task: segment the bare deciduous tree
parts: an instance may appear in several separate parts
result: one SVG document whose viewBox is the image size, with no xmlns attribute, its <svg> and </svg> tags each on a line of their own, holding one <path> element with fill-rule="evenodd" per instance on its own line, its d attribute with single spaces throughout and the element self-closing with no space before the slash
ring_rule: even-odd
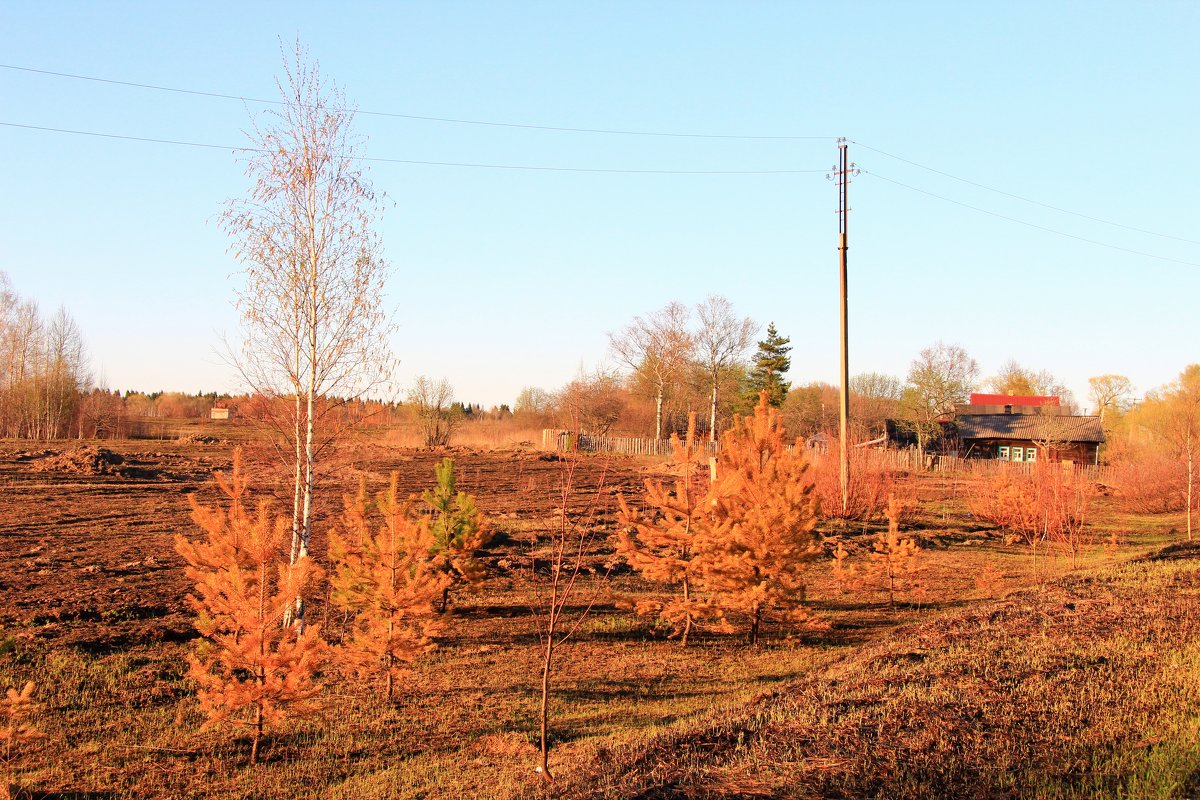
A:
<svg viewBox="0 0 1200 800">
<path fill-rule="evenodd" d="M 978 379 L 979 368 L 977 362 L 959 345 L 947 345 L 939 341 L 935 345 L 923 349 L 910 366 L 908 383 L 901 400 L 901 409 L 906 419 L 915 428 L 919 447 L 923 452 L 930 437 L 937 432 L 937 419 L 954 413 L 956 405 L 967 400 Z"/>
<path fill-rule="evenodd" d="M 557 650 L 575 634 L 592 609 L 597 598 L 598 587 L 593 584 L 591 595 L 580 605 L 579 595 L 586 592 L 590 577 L 599 580 L 607 579 L 607 571 L 597 578 L 595 563 L 598 556 L 599 514 L 611 509 L 601 507 L 612 496 L 605 491 L 607 464 L 598 478 L 589 500 L 581 513 L 573 514 L 571 508 L 573 495 L 580 487 L 578 469 L 580 462 L 578 454 L 572 454 L 561 463 L 558 484 L 551 501 L 554 505 L 548 535 L 531 554 L 530 567 L 535 589 L 535 599 L 532 607 L 541 649 L 541 675 L 539 716 L 540 750 L 538 772 L 544 781 L 554 781 L 549 766 L 549 730 L 551 714 L 551 690 Z"/>
<path fill-rule="evenodd" d="M 430 447 L 443 447 L 448 445 L 454 430 L 462 423 L 462 414 L 453 407 L 453 388 L 446 379 L 434 380 L 423 375 L 415 380 L 407 395 L 408 402 L 411 406 L 425 446 Z"/>
<path fill-rule="evenodd" d="M 1107 374 L 1088 378 L 1089 393 L 1094 405 L 1095 413 L 1100 416 L 1102 422 L 1111 421 L 1111 414 L 1120 413 L 1127 410 L 1133 394 L 1133 387 L 1130 379 L 1121 375 Z"/>
<path fill-rule="evenodd" d="M 736 363 L 755 340 L 759 325 L 749 317 L 739 318 L 734 314 L 732 304 L 721 295 L 710 295 L 695 307 L 700 327 L 695 335 L 695 348 L 708 374 L 711 384 L 709 441 L 717 441 L 717 423 L 720 377 L 722 370 Z"/>
<path fill-rule="evenodd" d="M 599 370 L 589 374 L 581 374 L 566 385 L 557 395 L 557 405 L 563 418 L 560 422 L 580 431 L 596 436 L 605 436 L 621 418 L 626 406 L 626 394 L 616 373 Z"/>
<path fill-rule="evenodd" d="M 694 348 L 694 340 L 688 329 L 689 310 L 679 302 L 672 302 L 647 317 L 635 316 L 634 321 L 619 332 L 609 334 L 611 348 L 620 360 L 636 372 L 642 372 L 653 388 L 656 407 L 655 439 L 661 439 L 663 432 L 663 405 L 668 389 L 688 363 Z"/>
<path fill-rule="evenodd" d="M 1074 394 L 1060 382 L 1047 370 L 1036 371 L 1022 366 L 1011 358 L 1002 365 L 999 374 L 987 381 L 990 388 L 1000 394 L 1019 396 L 1057 396 L 1060 400 L 1060 404 L 1073 412 L 1075 408 Z"/>
<path fill-rule="evenodd" d="M 253 146 L 245 171 L 252 184 L 246 197 L 230 201 L 220 223 L 234 242 L 230 249 L 244 266 L 245 283 L 236 300 L 246 335 L 234 360 L 249 385 L 264 396 L 289 400 L 290 417 L 277 426 L 288 442 L 294 478 L 291 561 L 296 562 L 309 551 L 314 491 L 314 471 L 320 452 L 336 438 L 337 428 L 322 421 L 338 403 L 334 398 L 358 398 L 387 378 L 389 327 L 381 306 L 386 267 L 375 228 L 382 206 L 361 166 L 361 141 L 350 131 L 354 115 L 340 89 L 323 81 L 319 69 L 297 42 L 293 62 L 285 58 L 285 79 L 277 82 L 283 100 L 251 134 Z M 303 601 L 298 599 L 296 616 L 303 621 Z"/>
</svg>

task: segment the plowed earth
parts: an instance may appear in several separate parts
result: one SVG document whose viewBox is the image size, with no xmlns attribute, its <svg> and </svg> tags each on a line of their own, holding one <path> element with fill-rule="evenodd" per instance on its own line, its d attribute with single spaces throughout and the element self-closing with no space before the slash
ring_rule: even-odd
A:
<svg viewBox="0 0 1200 800">
<path fill-rule="evenodd" d="M 190 498 L 210 504 L 219 498 L 212 472 L 230 468 L 231 446 L 203 441 L 133 442 L 92 445 L 63 441 L 33 451 L 18 443 L 0 443 L 0 627 L 30 631 L 39 639 L 101 652 L 134 644 L 187 639 L 195 636 L 185 599 L 190 588 L 173 545 L 175 535 L 199 536 L 199 530 L 190 518 Z M 422 452 L 366 445 L 339 460 L 340 484 L 326 479 L 323 503 L 318 506 L 314 526 L 314 552 L 321 557 L 329 527 L 335 523 L 342 493 L 353 491 L 362 476 L 373 493 L 385 487 L 390 472 L 397 471 L 401 493 L 418 493 L 434 484 L 434 465 L 448 455 L 456 460 L 459 490 L 474 494 L 499 533 L 484 560 L 494 575 L 516 568 L 512 556 L 529 551 L 541 520 L 559 504 L 565 465 L 552 455 L 526 451 L 483 452 L 454 449 Z M 610 513 L 612 495 L 642 486 L 641 468 L 629 461 L 606 463 L 587 459 L 578 465 L 568 506 L 572 514 L 581 514 L 597 501 Z M 284 471 L 263 454 L 247 455 L 248 467 L 259 478 L 260 494 L 290 499 Z M 282 499 L 276 505 L 282 512 L 291 509 Z"/>
</svg>

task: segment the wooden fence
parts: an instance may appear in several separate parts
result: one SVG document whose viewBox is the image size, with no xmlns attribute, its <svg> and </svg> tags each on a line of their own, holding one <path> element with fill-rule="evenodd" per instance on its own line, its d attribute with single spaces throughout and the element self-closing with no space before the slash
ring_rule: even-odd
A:
<svg viewBox="0 0 1200 800">
<path fill-rule="evenodd" d="M 622 455 L 667 457 L 673 453 L 671 440 L 634 437 L 601 437 L 563 432 L 558 432 L 553 438 L 553 449 L 561 451 L 575 451 L 587 453 L 605 453 Z M 719 450 L 719 442 L 705 442 L 700 443 L 704 456 L 715 456 Z M 544 435 L 544 446 L 551 445 Z"/>
<path fill-rule="evenodd" d="M 916 472 L 923 471 L 946 475 L 967 477 L 992 475 L 1002 471 L 1030 472 L 1036 464 L 983 459 L 971 459 L 930 453 L 922 454 L 915 449 L 872 449 L 856 450 L 852 457 L 856 463 L 898 472 Z M 552 436 L 543 436 L 543 445 L 546 449 L 623 455 L 667 457 L 672 454 L 671 440 L 634 437 L 600 437 L 556 431 Z M 1074 464 L 1074 468 L 1085 472 L 1089 478 L 1101 483 L 1111 483 L 1114 477 L 1114 468 L 1106 466 Z M 720 449 L 719 442 L 701 442 L 704 457 L 716 456 Z M 837 459 L 836 454 L 810 451 L 810 456 L 816 464 Z"/>
</svg>

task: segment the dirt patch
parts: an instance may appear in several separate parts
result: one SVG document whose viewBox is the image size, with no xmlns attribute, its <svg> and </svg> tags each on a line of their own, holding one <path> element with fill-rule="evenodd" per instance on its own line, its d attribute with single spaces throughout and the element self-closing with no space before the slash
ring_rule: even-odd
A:
<svg viewBox="0 0 1200 800">
<path fill-rule="evenodd" d="M 49 451 L 34 462 L 33 469 L 39 472 L 58 472 L 77 475 L 112 475 L 125 476 L 125 457 L 104 447 L 94 446 L 84 446 L 53 454 Z"/>
<path fill-rule="evenodd" d="M 223 444 L 224 440 L 219 437 L 205 434 L 188 434 L 179 436 L 178 443 L 183 444 L 216 445 Z"/>
</svg>

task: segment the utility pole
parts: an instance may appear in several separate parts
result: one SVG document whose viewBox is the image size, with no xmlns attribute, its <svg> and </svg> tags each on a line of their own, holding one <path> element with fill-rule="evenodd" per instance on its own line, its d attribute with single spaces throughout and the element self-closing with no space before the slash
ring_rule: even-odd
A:
<svg viewBox="0 0 1200 800">
<path fill-rule="evenodd" d="M 854 164 L 848 161 L 848 145 L 845 137 L 838 137 L 839 163 L 829 177 L 835 181 L 838 191 L 839 254 L 840 270 L 840 435 L 840 481 L 843 513 L 849 509 L 849 418 L 848 310 L 847 252 L 848 248 L 848 187 L 852 175 L 859 174 Z"/>
</svg>

